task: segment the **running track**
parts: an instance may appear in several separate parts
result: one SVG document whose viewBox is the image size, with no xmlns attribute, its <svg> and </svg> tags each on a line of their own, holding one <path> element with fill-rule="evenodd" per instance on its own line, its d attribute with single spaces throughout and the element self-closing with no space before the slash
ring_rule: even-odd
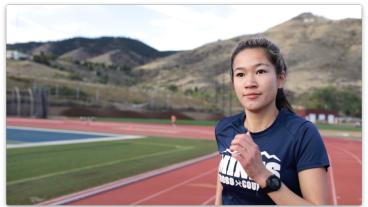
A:
<svg viewBox="0 0 368 207">
<path fill-rule="evenodd" d="M 190 205 L 213 204 L 214 200 L 216 177 L 216 173 L 219 157 L 218 156 L 175 170 L 118 188 L 107 191 L 72 202 L 66 204 L 79 205 L 97 205 L 122 204 L 163 205 L 167 204 L 172 205 Z M 331 164 L 329 171 L 330 175 L 330 180 L 333 202 L 340 205 L 362 205 L 362 163 L 361 158 L 362 150 L 361 141 L 357 141 L 345 139 L 328 138 L 324 138 L 329 155 Z M 115 133 L 157 136 L 197 138 L 204 139 L 213 139 L 214 136 L 212 127 L 193 126 L 178 126 L 175 128 L 169 125 L 157 124 L 91 122 L 81 121 L 59 120 L 41 120 L 29 119 L 7 118 L 7 126 L 21 126 L 76 130 Z"/>
</svg>

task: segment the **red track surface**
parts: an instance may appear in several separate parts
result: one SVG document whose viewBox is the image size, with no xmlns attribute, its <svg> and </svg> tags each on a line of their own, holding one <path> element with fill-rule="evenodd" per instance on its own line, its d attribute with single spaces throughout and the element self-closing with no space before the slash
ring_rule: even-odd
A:
<svg viewBox="0 0 368 207">
<path fill-rule="evenodd" d="M 216 157 L 182 168 L 147 179 L 119 188 L 108 191 L 67 204 L 79 205 L 138 204 L 144 204 L 148 205 L 152 204 L 159 205 L 169 204 L 173 205 L 208 204 L 213 204 L 215 191 L 216 173 L 219 158 Z M 331 185 L 334 198 L 337 204 L 358 205 L 362 204 L 362 172 L 361 157 L 362 149 L 361 142 L 345 139 L 324 138 L 325 142 L 330 157 L 331 167 L 329 170 L 331 178 Z M 49 128 L 116 133 L 156 136 L 179 137 L 213 139 L 213 127 L 189 126 L 178 126 L 174 129 L 171 125 L 153 124 L 119 123 L 106 123 L 75 121 L 51 120 L 17 119 L 11 119 L 7 118 L 7 124 L 11 126 L 21 126 Z"/>
<path fill-rule="evenodd" d="M 331 167 L 330 169 L 333 173 L 333 177 L 335 182 L 336 198 L 338 205 L 358 205 L 362 204 L 362 163 L 361 159 L 362 155 L 362 146 L 360 141 L 349 140 L 347 139 L 342 140 L 342 139 L 325 138 L 325 143 L 330 157 Z"/>
<path fill-rule="evenodd" d="M 190 166 L 173 171 L 139 182 L 120 188 L 106 192 L 81 200 L 71 203 L 73 205 L 88 205 L 95 204 L 100 205 L 123 204 L 131 204 L 136 205 L 140 204 L 145 205 L 176 204 L 185 205 L 208 204 L 209 202 L 213 202 L 213 197 L 215 192 L 216 170 L 215 166 L 217 165 L 219 161 L 218 157 L 209 160 L 200 162 Z"/>
</svg>

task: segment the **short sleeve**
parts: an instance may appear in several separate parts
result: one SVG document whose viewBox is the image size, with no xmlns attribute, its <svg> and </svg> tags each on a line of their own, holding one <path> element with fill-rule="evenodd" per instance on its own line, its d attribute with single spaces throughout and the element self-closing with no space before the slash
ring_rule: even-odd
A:
<svg viewBox="0 0 368 207">
<path fill-rule="evenodd" d="M 223 139 L 221 139 L 221 123 L 222 125 L 221 121 L 223 120 L 221 120 L 216 124 L 215 129 L 215 137 L 218 149 L 219 154 L 221 154 L 221 152 L 223 152 L 226 148 L 224 142 L 223 144 Z"/>
<path fill-rule="evenodd" d="M 324 167 L 327 170 L 330 164 L 329 163 L 328 155 L 324 144 L 321 136 L 317 128 L 310 122 L 305 122 L 298 131 L 295 156 L 296 162 L 296 167 L 298 172 L 308 169 Z"/>
</svg>

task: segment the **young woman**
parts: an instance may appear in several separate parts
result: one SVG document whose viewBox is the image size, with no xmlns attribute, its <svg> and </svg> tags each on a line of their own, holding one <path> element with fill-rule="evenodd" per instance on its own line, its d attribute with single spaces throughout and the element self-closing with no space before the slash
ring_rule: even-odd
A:
<svg viewBox="0 0 368 207">
<path fill-rule="evenodd" d="M 296 115 L 293 111 L 284 94 L 283 89 L 286 79 L 287 67 L 278 47 L 268 39 L 262 38 L 254 38 L 239 43 L 231 56 L 231 76 L 233 87 L 240 102 L 244 109 L 240 114 L 222 119 L 217 125 L 215 131 L 218 148 L 222 158 L 219 166 L 215 205 L 274 204 L 293 205 L 330 204 L 330 194 L 327 171 L 329 164 L 327 153 L 321 137 L 315 126 L 310 122 Z"/>
</svg>

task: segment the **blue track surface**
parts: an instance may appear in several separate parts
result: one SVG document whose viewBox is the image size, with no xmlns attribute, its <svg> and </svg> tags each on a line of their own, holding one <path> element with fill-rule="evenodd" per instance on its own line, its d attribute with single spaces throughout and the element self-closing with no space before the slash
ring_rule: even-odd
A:
<svg viewBox="0 0 368 207">
<path fill-rule="evenodd" d="M 26 129 L 19 129 L 7 128 L 6 131 L 6 136 L 7 140 L 9 140 L 21 142 L 38 142 L 55 141 L 70 140 L 85 139 L 98 138 L 111 137 L 111 135 L 100 135 L 84 133 L 77 133 L 63 132 L 45 131 Z"/>
</svg>

